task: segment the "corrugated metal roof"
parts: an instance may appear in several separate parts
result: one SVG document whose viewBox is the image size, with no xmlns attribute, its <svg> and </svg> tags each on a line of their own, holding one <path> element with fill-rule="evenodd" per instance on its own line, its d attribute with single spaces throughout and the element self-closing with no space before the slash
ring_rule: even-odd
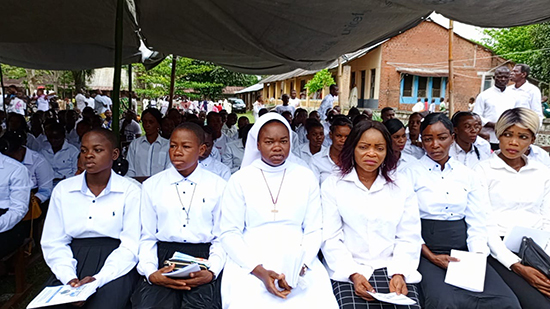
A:
<svg viewBox="0 0 550 309">
<path fill-rule="evenodd" d="M 235 92 L 235 94 L 245 93 L 250 92 L 254 92 L 263 89 L 263 84 L 259 83 L 258 83 L 256 84 L 255 84 L 239 91 Z"/>
<path fill-rule="evenodd" d="M 258 82 L 262 84 L 273 82 L 286 80 L 292 78 L 309 75 L 312 75 L 318 72 L 320 70 L 311 70 L 297 69 L 286 73 L 274 75 L 269 76 Z M 388 40 L 385 40 L 372 46 L 367 48 L 361 49 L 355 52 L 346 54 L 342 56 L 344 64 L 358 58 L 362 57 L 370 51 L 376 48 Z M 330 70 L 338 67 L 338 62 L 339 61 L 335 60 L 326 68 Z"/>
</svg>

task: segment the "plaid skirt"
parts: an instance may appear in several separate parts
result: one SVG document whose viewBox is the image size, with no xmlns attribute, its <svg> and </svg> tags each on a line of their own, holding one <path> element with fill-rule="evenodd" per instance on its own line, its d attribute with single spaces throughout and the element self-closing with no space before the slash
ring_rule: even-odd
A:
<svg viewBox="0 0 550 309">
<path fill-rule="evenodd" d="M 372 301 L 367 301 L 355 294 L 354 287 L 352 283 L 336 281 L 332 281 L 333 290 L 339 305 L 339 309 L 369 309 L 373 308 L 380 309 L 420 309 L 418 290 L 416 284 L 407 284 L 408 293 L 407 296 L 418 303 L 414 305 L 396 305 L 388 303 L 380 302 L 376 300 Z M 374 270 L 373 274 L 368 282 L 372 285 L 376 292 L 383 293 L 390 293 L 389 285 L 390 281 L 388 277 L 386 268 Z"/>
</svg>

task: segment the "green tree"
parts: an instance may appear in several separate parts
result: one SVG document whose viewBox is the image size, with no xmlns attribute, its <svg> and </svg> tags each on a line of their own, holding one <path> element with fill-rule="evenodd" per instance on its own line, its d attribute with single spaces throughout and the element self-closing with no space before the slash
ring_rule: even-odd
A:
<svg viewBox="0 0 550 309">
<path fill-rule="evenodd" d="M 510 28 L 494 29 L 485 29 L 483 32 L 489 37 L 482 39 L 481 43 L 491 49 L 497 54 L 516 63 L 524 63 L 530 65 L 532 69 L 531 75 L 535 78 L 545 82 L 550 81 L 550 23 L 537 24 Z"/>
<path fill-rule="evenodd" d="M 316 73 L 312 79 L 306 83 L 305 88 L 307 89 L 310 96 L 323 89 L 330 86 L 331 85 L 336 84 L 333 78 L 331 73 L 326 69 L 324 69 Z"/>
<path fill-rule="evenodd" d="M 231 71 L 210 62 L 198 60 L 182 57 L 178 57 L 176 61 L 175 87 L 175 94 L 180 95 L 185 95 L 193 99 L 201 99 L 205 98 L 214 99 L 221 97 L 223 88 L 227 86 L 249 86 L 257 82 L 256 76 Z M 154 68 L 148 71 L 141 65 L 136 65 L 136 77 L 138 86 L 135 92 L 139 95 L 153 98 L 169 95 L 170 80 L 172 65 L 172 57 L 168 57 Z"/>
</svg>

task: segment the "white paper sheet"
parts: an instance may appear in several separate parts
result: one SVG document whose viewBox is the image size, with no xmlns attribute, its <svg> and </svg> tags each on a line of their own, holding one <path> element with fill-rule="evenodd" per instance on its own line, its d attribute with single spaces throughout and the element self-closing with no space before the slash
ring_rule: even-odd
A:
<svg viewBox="0 0 550 309">
<path fill-rule="evenodd" d="M 376 299 L 382 302 L 384 302 L 399 305 L 413 305 L 417 303 L 412 299 L 404 295 L 398 295 L 394 292 L 392 293 L 374 293 L 367 291 L 367 293 L 368 293 Z"/>
<path fill-rule="evenodd" d="M 200 266 L 197 264 L 191 264 L 187 266 L 169 273 L 162 273 L 162 275 L 167 276 L 171 278 L 187 278 L 189 277 L 191 273 L 200 271 Z"/>
<path fill-rule="evenodd" d="M 485 279 L 487 258 L 484 254 L 455 250 L 451 250 L 451 256 L 459 259 L 459 262 L 449 262 L 445 279 L 445 283 L 464 289 L 475 292 L 483 292 Z"/>
<path fill-rule="evenodd" d="M 548 244 L 550 240 L 550 232 L 526 227 L 514 226 L 508 233 L 504 238 L 504 242 L 507 248 L 511 251 L 517 253 L 519 252 L 520 247 L 523 237 L 529 237 L 533 239 L 536 243 L 548 253 L 549 249 Z"/>
<path fill-rule="evenodd" d="M 69 285 L 53 286 L 44 288 L 31 302 L 27 307 L 27 309 L 39 308 L 44 307 L 63 304 L 83 301 L 87 300 L 90 296 L 96 292 L 97 288 L 97 282 L 90 282 L 92 283 L 85 284 L 79 287 L 74 288 Z"/>
</svg>

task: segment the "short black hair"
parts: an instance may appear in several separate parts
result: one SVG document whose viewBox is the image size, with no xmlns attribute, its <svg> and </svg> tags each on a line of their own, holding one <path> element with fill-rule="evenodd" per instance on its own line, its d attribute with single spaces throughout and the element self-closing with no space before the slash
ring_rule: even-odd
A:
<svg viewBox="0 0 550 309">
<path fill-rule="evenodd" d="M 146 114 L 150 114 L 156 119 L 159 126 L 160 126 L 162 119 L 162 115 L 160 111 L 158 109 L 154 108 L 148 108 L 142 112 L 141 119 L 143 119 Z"/>
<path fill-rule="evenodd" d="M 394 119 L 390 119 L 383 123 L 388 130 L 390 134 L 391 135 L 392 135 L 399 131 L 400 129 L 404 129 L 405 127 L 403 123 L 398 119 L 396 118 L 392 118 Z"/>
<path fill-rule="evenodd" d="M 463 117 L 469 116 L 473 117 L 475 116 L 472 112 L 466 111 L 458 111 L 452 116 L 451 121 L 454 127 L 457 127 L 460 121 Z"/>
<path fill-rule="evenodd" d="M 261 116 L 267 113 L 268 113 L 268 110 L 266 108 L 262 108 L 258 111 L 258 115 Z"/>
<path fill-rule="evenodd" d="M 172 133 L 172 135 L 177 131 L 182 130 L 186 130 L 191 132 L 196 136 L 198 140 L 198 144 L 201 145 L 204 143 L 204 134 L 205 132 L 202 127 L 195 123 L 191 122 L 184 122 L 177 126 Z"/>
<path fill-rule="evenodd" d="M 4 154 L 12 153 L 16 151 L 25 144 L 26 138 L 26 133 L 21 130 L 11 130 L 6 132 L 1 138 L 2 142 L 1 143 L 0 151 Z"/>
<path fill-rule="evenodd" d="M 307 118 L 305 124 L 305 128 L 308 134 L 309 134 L 311 130 L 315 128 L 319 128 L 324 129 L 323 125 L 316 119 L 312 118 Z"/>
<path fill-rule="evenodd" d="M 346 116 L 342 115 L 336 115 L 331 123 L 330 130 L 332 132 L 334 132 L 337 126 L 346 126 L 352 129 L 352 123 Z"/>
<path fill-rule="evenodd" d="M 103 128 L 95 128 L 89 131 L 90 132 L 85 133 L 83 137 L 89 134 L 98 134 L 102 136 L 106 139 L 108 140 L 111 145 L 112 149 L 114 149 L 118 148 L 118 143 L 117 138 L 113 132 L 107 129 Z"/>
<path fill-rule="evenodd" d="M 221 119 L 221 114 L 213 111 L 212 111 L 208 113 L 206 117 L 207 123 L 211 121 L 212 117 L 220 117 Z"/>
<path fill-rule="evenodd" d="M 45 132 L 49 131 L 50 132 L 58 132 L 62 134 L 63 136 L 67 135 L 65 133 L 65 129 L 63 125 L 59 123 L 55 122 L 45 126 Z"/>
<path fill-rule="evenodd" d="M 516 66 L 520 67 L 522 73 L 526 73 L 526 77 L 528 77 L 530 73 L 530 66 L 526 64 L 516 64 Z"/>
<path fill-rule="evenodd" d="M 425 129 L 430 125 L 440 122 L 449 130 L 450 134 L 452 134 L 454 130 L 453 124 L 452 123 L 450 119 L 443 113 L 440 112 L 436 113 L 432 113 L 426 116 L 422 122 L 420 126 L 420 129 L 421 135 Z"/>
<path fill-rule="evenodd" d="M 330 85 L 329 90 L 330 91 L 336 88 L 337 87 L 339 87 L 335 84 L 331 84 L 333 85 Z"/>
<path fill-rule="evenodd" d="M 381 115 L 382 115 L 387 112 L 395 110 L 393 108 L 389 107 L 384 107 L 381 111 Z"/>
</svg>

